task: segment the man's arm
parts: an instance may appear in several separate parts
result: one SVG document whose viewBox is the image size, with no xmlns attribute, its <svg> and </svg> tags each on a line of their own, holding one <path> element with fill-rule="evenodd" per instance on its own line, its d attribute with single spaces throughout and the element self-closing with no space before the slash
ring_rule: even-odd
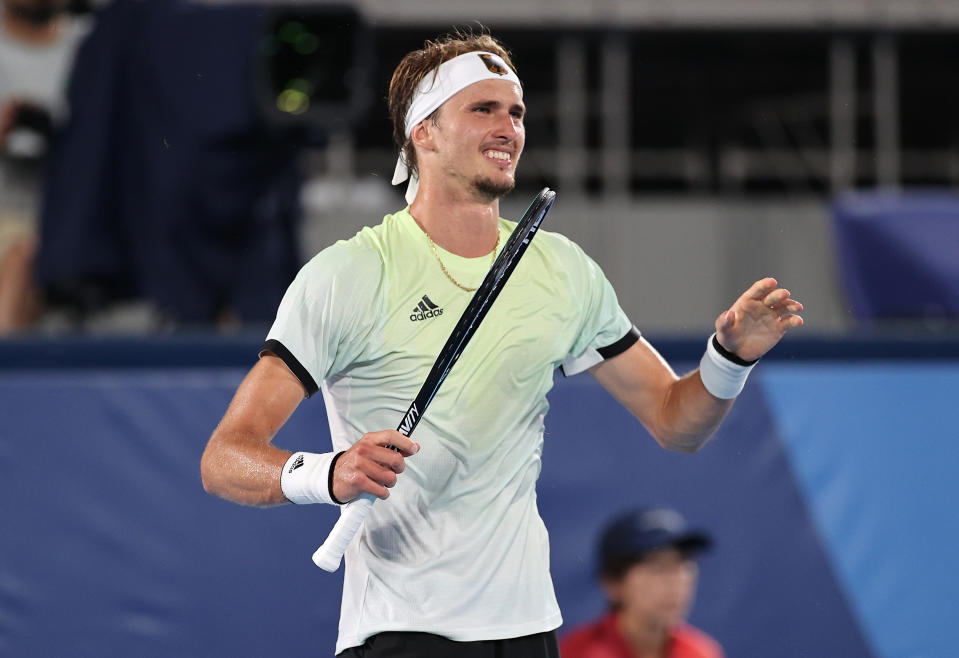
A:
<svg viewBox="0 0 959 658">
<path fill-rule="evenodd" d="M 209 440 L 201 461 L 201 475 L 204 487 L 207 492 L 241 504 L 261 506 L 270 506 L 288 502 L 280 487 L 281 470 L 291 453 L 271 445 L 273 438 L 305 396 L 304 387 L 279 358 L 267 355 L 257 362 L 240 385 L 226 413 Z"/>
<path fill-rule="evenodd" d="M 680 378 L 648 342 L 642 339 L 626 351 L 593 367 L 590 371 L 599 382 L 638 419 L 663 447 L 684 452 L 695 452 L 710 438 L 732 406 L 734 399 L 721 399 L 708 392 L 698 369 Z M 752 361 L 761 357 L 779 341 L 786 331 L 803 323 L 798 313 L 803 305 L 792 298 L 787 290 L 779 288 L 775 279 L 767 278 L 755 283 L 726 311 L 719 315 L 715 323 L 717 340 L 722 347 L 745 361 Z"/>
<path fill-rule="evenodd" d="M 201 460 L 201 479 L 207 492 L 241 504 L 265 507 L 289 502 L 281 488 L 281 472 L 292 453 L 272 445 L 272 440 L 305 396 L 305 388 L 280 358 L 267 353 L 253 367 L 239 387 L 224 417 L 211 436 Z M 389 496 L 388 487 L 395 485 L 397 473 L 404 471 L 404 457 L 415 453 L 419 448 L 411 440 L 393 430 L 367 433 L 337 460 L 334 469 L 332 492 L 337 500 L 347 502 L 365 491 L 384 499 Z M 316 482 L 317 487 L 328 488 L 328 482 Z M 388 444 L 396 446 L 400 452 L 387 449 Z"/>
</svg>

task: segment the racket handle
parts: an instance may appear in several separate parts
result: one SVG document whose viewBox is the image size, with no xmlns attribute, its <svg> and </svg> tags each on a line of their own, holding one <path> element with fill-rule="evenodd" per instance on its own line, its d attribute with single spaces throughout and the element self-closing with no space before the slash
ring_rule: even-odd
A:
<svg viewBox="0 0 959 658">
<path fill-rule="evenodd" d="M 339 518 L 325 541 L 313 554 L 313 561 L 320 568 L 331 573 L 336 571 L 349 544 L 371 510 L 375 498 L 372 494 L 366 493 L 345 505 Z"/>
</svg>

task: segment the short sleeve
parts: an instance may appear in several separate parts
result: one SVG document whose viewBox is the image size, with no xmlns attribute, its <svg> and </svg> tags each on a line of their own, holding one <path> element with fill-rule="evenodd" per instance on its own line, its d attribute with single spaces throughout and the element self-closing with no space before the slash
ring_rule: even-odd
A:
<svg viewBox="0 0 959 658">
<path fill-rule="evenodd" d="M 577 257 L 570 260 L 580 268 L 575 275 L 583 310 L 581 326 L 569 354 L 560 367 L 564 375 L 569 376 L 582 372 L 603 361 L 623 352 L 639 340 L 641 333 L 631 322 L 619 305 L 615 292 L 599 266 L 577 246 L 573 245 Z"/>
<path fill-rule="evenodd" d="M 346 242 L 339 242 L 323 250 L 303 267 L 287 290 L 279 306 L 275 320 L 260 351 L 260 356 L 269 351 L 283 360 L 311 396 L 318 390 L 321 381 L 341 371 L 361 355 L 368 342 L 370 332 L 377 326 L 377 317 L 382 318 L 383 282 L 382 262 L 377 252 Z"/>
</svg>

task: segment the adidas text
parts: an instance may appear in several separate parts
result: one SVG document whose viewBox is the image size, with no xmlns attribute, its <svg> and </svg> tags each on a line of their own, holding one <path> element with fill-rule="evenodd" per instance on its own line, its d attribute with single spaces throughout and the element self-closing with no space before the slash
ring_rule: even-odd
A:
<svg viewBox="0 0 959 658">
<path fill-rule="evenodd" d="M 425 312 L 421 311 L 410 315 L 410 321 L 419 321 L 442 315 L 443 311 L 442 307 L 434 310 L 429 310 Z"/>
</svg>

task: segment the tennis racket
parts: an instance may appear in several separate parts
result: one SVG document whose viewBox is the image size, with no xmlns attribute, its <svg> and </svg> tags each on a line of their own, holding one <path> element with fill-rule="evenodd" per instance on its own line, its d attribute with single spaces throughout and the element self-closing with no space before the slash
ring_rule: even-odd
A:
<svg viewBox="0 0 959 658">
<path fill-rule="evenodd" d="M 424 383 L 398 426 L 397 431 L 409 437 L 456 362 L 499 294 L 555 201 L 555 192 L 545 187 L 533 200 L 461 316 L 431 369 Z M 340 517 L 326 540 L 313 555 L 314 564 L 329 572 L 336 571 L 349 544 L 368 514 L 375 500 L 373 494 L 365 493 L 343 507 Z"/>
</svg>

